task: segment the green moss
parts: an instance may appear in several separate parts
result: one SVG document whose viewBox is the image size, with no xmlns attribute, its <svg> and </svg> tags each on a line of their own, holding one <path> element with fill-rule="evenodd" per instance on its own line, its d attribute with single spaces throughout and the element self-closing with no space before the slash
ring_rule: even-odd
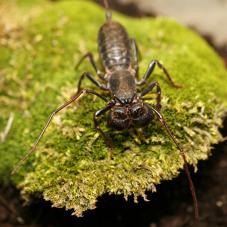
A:
<svg viewBox="0 0 227 227">
<path fill-rule="evenodd" d="M 91 96 L 85 96 L 76 103 L 56 116 L 35 153 L 16 176 L 10 179 L 21 189 L 24 199 L 29 200 L 33 195 L 38 195 L 52 202 L 53 206 L 68 209 L 73 209 L 74 214 L 79 216 L 86 210 L 95 208 L 97 198 L 105 193 L 114 194 L 122 194 L 126 199 L 132 194 L 136 200 L 139 195 L 146 198 L 145 190 L 155 191 L 155 186 L 163 180 L 170 180 L 178 175 L 183 166 L 183 161 L 178 151 L 158 122 L 154 120 L 143 132 L 115 132 L 105 126 L 105 116 L 102 120 L 102 126 L 114 140 L 114 147 L 112 160 L 108 159 L 108 150 L 101 136 L 93 128 L 92 113 L 106 104 Z M 3 182 L 9 182 L 9 173 L 13 166 L 28 149 L 39 133 L 51 111 L 75 93 L 77 81 L 82 72 L 89 71 L 94 73 L 89 63 L 85 61 L 77 72 L 74 72 L 74 66 L 81 56 L 88 51 L 93 52 L 97 60 L 97 33 L 99 28 L 104 21 L 104 13 L 102 9 L 91 3 L 70 1 L 53 4 L 43 8 L 43 12 L 24 25 L 18 39 L 11 36 L 0 49 L 4 65 L 0 64 L 4 76 L 1 82 L 1 110 L 0 125 L 3 130 L 11 111 L 15 114 L 13 125 L 5 141 L 0 144 L 1 161 L 0 166 L 0 177 Z M 144 73 L 151 59 L 160 59 L 168 69 L 176 82 L 183 85 L 183 89 L 175 89 L 170 86 L 160 70 L 156 68 L 152 78 L 159 81 L 162 89 L 163 114 L 185 151 L 188 162 L 196 167 L 198 160 L 206 160 L 211 153 L 212 146 L 223 139 L 218 130 L 222 123 L 222 118 L 226 109 L 227 86 L 223 82 L 227 76 L 226 70 L 218 57 L 210 47 L 200 38 L 195 34 L 172 20 L 163 18 L 153 19 L 131 19 L 115 14 L 114 19 L 122 23 L 127 29 L 130 35 L 136 39 L 143 58 L 140 64 L 140 77 Z M 85 86 L 95 89 L 88 81 Z"/>
</svg>

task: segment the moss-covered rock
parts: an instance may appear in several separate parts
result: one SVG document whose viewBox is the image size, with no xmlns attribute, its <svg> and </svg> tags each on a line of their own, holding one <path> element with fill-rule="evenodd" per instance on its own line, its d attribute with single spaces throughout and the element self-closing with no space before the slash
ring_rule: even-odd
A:
<svg viewBox="0 0 227 227">
<path fill-rule="evenodd" d="M 112 159 L 108 159 L 108 150 L 102 138 L 94 129 L 92 115 L 94 111 L 104 106 L 105 103 L 91 96 L 84 96 L 79 101 L 57 115 L 48 129 L 36 152 L 15 176 L 9 177 L 10 171 L 15 164 L 25 153 L 38 135 L 50 113 L 59 105 L 75 93 L 77 81 L 82 72 L 87 71 L 94 73 L 92 68 L 86 60 L 78 71 L 74 72 L 74 66 L 83 54 L 90 50 L 98 60 L 97 45 L 97 31 L 104 21 L 104 10 L 95 5 L 84 1 L 72 1 L 44 5 L 37 14 L 10 35 L 6 37 L 0 37 L 1 41 L 0 53 L 1 93 L 0 125 L 3 133 L 10 114 L 14 116 L 14 120 L 7 136 L 0 145 L 0 173 L 1 181 L 7 183 L 11 180 L 20 188 L 25 199 L 29 199 L 32 195 L 38 195 L 52 202 L 53 206 L 74 210 L 74 214 L 81 215 L 85 210 L 95 208 L 97 198 L 105 193 L 114 194 L 122 194 L 126 199 L 132 194 L 135 199 L 139 196 L 145 197 L 145 190 L 155 191 L 155 186 L 163 180 L 170 180 L 178 175 L 183 166 L 183 160 L 175 146 L 169 139 L 161 125 L 155 120 L 142 132 L 115 132 L 105 126 L 105 117 L 101 119 L 103 129 L 112 137 L 114 146 Z M 131 37 L 136 38 L 142 57 L 140 64 L 140 78 L 152 59 L 158 59 L 162 61 L 177 83 L 184 86 L 180 89 L 176 89 L 170 86 L 160 70 L 156 68 L 152 78 L 159 81 L 162 89 L 163 114 L 184 150 L 188 162 L 196 167 L 198 160 L 206 160 L 211 153 L 212 145 L 217 143 L 223 139 L 218 130 L 222 123 L 222 118 L 226 109 L 227 86 L 225 82 L 227 74 L 221 61 L 208 44 L 195 34 L 172 20 L 163 18 L 153 19 L 133 19 L 114 14 L 113 18 L 123 24 L 127 29 Z M 87 81 L 85 86 L 93 89 L 97 89 Z M 151 98 L 148 102 L 154 104 Z"/>
</svg>

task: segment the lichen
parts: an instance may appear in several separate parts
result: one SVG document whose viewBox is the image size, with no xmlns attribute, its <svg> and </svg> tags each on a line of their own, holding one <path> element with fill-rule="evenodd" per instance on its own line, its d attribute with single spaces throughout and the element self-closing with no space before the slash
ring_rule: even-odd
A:
<svg viewBox="0 0 227 227">
<path fill-rule="evenodd" d="M 42 12 L 24 25 L 20 31 L 19 38 L 10 37 L 0 48 L 2 61 L 0 73 L 4 75 L 0 85 L 2 93 L 0 99 L 3 106 L 1 110 L 0 125 L 4 129 L 10 114 L 14 112 L 14 121 L 6 141 L 0 144 L 1 161 L 0 166 L 0 172 L 1 180 L 7 183 L 11 179 L 20 189 L 25 200 L 30 201 L 33 196 L 38 195 L 51 202 L 53 206 L 72 210 L 75 215 L 80 216 L 84 211 L 95 208 L 97 198 L 106 193 L 111 194 L 120 194 L 127 198 L 132 195 L 136 201 L 139 196 L 146 198 L 146 190 L 155 191 L 157 184 L 164 180 L 170 180 L 177 176 L 183 167 L 183 161 L 181 155 L 164 130 L 155 118 L 144 130 L 117 132 L 106 127 L 106 117 L 101 118 L 101 126 L 113 140 L 112 159 L 109 158 L 109 151 L 103 139 L 94 129 L 92 117 L 93 112 L 103 107 L 106 103 L 88 95 L 83 97 L 79 101 L 57 115 L 50 126 L 35 152 L 17 175 L 10 178 L 9 173 L 13 166 L 26 152 L 39 133 L 51 111 L 74 94 L 79 77 L 84 71 L 90 71 L 94 74 L 93 69 L 86 60 L 75 73 L 74 67 L 80 57 L 88 51 L 93 52 L 97 60 L 97 33 L 99 28 L 104 21 L 104 10 L 89 2 L 78 1 L 76 2 L 61 2 L 48 5 L 42 8 Z M 222 119 L 226 109 L 227 86 L 223 82 L 227 76 L 227 73 L 221 61 L 207 43 L 191 31 L 185 28 L 174 21 L 166 18 L 148 19 L 137 19 L 127 18 L 115 13 L 112 17 L 123 24 L 127 29 L 131 37 L 136 38 L 142 57 L 140 64 L 140 78 L 152 59 L 158 59 L 162 61 L 176 82 L 184 87 L 180 89 L 170 87 L 161 70 L 155 69 L 152 79 L 158 80 L 162 89 L 162 112 L 174 134 L 184 149 L 188 163 L 192 164 L 196 169 L 198 161 L 207 159 L 211 153 L 212 146 L 223 139 L 218 129 L 222 126 Z M 91 83 L 85 82 L 83 86 L 98 90 Z M 154 105 L 154 100 L 150 99 L 146 101 Z"/>
</svg>

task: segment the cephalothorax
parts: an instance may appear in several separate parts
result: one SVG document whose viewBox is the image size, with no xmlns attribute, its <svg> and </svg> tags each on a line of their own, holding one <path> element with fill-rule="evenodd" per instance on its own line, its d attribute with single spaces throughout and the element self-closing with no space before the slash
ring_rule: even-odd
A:
<svg viewBox="0 0 227 227">
<path fill-rule="evenodd" d="M 79 79 L 78 89 L 74 96 L 68 101 L 59 107 L 50 115 L 48 120 L 40 134 L 31 149 L 14 168 L 13 173 L 17 171 L 20 167 L 22 162 L 24 162 L 35 149 L 40 140 L 50 123 L 54 115 L 77 100 L 82 94 L 92 94 L 102 99 L 107 102 L 106 106 L 94 113 L 94 123 L 95 127 L 103 136 L 109 147 L 113 147 L 110 139 L 100 127 L 98 119 L 100 116 L 108 112 L 108 125 L 114 129 L 121 130 L 138 127 L 143 127 L 149 124 L 154 117 L 156 117 L 165 129 L 172 140 L 180 151 L 185 163 L 185 171 L 188 178 L 195 208 L 195 216 L 198 217 L 198 207 L 194 187 L 187 164 L 184 153 L 167 124 L 164 118 L 160 112 L 161 108 L 161 90 L 158 81 L 153 81 L 146 84 L 156 65 L 161 69 L 173 87 L 180 87 L 173 82 L 173 81 L 167 70 L 159 61 L 155 60 L 151 61 L 142 79 L 138 80 L 138 51 L 136 43 L 134 39 L 130 39 L 124 27 L 119 23 L 112 20 L 112 15 L 106 0 L 104 2 L 106 9 L 106 21 L 101 27 L 98 34 L 98 47 L 100 56 L 104 71 L 99 70 L 94 60 L 92 53 L 88 53 L 83 56 L 76 67 L 76 68 L 81 64 L 84 59 L 88 58 L 91 64 L 95 70 L 98 77 L 97 79 L 89 72 L 84 72 Z M 109 91 L 111 99 L 107 101 L 106 97 L 93 90 L 82 88 L 82 82 L 85 78 L 89 80 L 98 87 L 103 90 Z M 154 106 L 144 102 L 143 97 L 155 88 L 156 90 L 156 105 Z M 139 93 L 137 91 L 137 87 L 142 85 L 146 85 L 144 89 Z"/>
</svg>

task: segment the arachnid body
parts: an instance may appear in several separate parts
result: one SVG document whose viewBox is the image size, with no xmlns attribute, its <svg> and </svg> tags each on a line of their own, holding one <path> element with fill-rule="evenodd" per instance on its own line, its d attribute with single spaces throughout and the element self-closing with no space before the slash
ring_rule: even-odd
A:
<svg viewBox="0 0 227 227">
<path fill-rule="evenodd" d="M 31 153 L 35 151 L 36 147 L 50 123 L 54 115 L 77 100 L 84 94 L 91 94 L 96 96 L 107 102 L 106 106 L 98 110 L 94 114 L 94 124 L 96 129 L 104 138 L 110 148 L 112 148 L 112 143 L 109 137 L 100 127 L 98 119 L 101 115 L 108 113 L 108 125 L 112 128 L 118 130 L 123 130 L 136 127 L 140 128 L 149 124 L 152 120 L 157 119 L 165 129 L 170 138 L 175 144 L 179 150 L 184 160 L 185 165 L 184 166 L 186 174 L 188 178 L 191 191 L 194 202 L 195 210 L 195 216 L 198 217 L 198 206 L 193 183 L 191 179 L 184 153 L 181 147 L 178 143 L 160 111 L 161 111 L 161 89 L 157 81 L 148 82 L 149 79 L 155 67 L 158 66 L 163 72 L 173 87 L 180 87 L 174 83 L 170 75 L 164 66 L 158 60 L 152 60 L 147 69 L 142 79 L 138 79 L 138 53 L 136 43 L 134 39 L 130 39 L 126 30 L 120 23 L 113 21 L 111 12 L 106 1 L 105 0 L 106 10 L 106 21 L 101 27 L 98 34 L 98 46 L 100 57 L 104 70 L 104 72 L 99 69 L 98 68 L 93 57 L 92 53 L 88 53 L 83 56 L 79 62 L 76 68 L 87 58 L 95 70 L 98 78 L 94 77 L 90 72 L 84 72 L 79 79 L 78 88 L 77 92 L 73 95 L 71 99 L 59 107 L 49 116 L 48 120 L 31 149 L 16 166 L 12 172 L 16 172 L 24 161 L 29 157 Z M 82 88 L 82 83 L 84 79 L 88 79 L 99 88 L 103 90 L 108 91 L 111 98 L 107 100 L 106 96 L 100 94 L 93 90 Z M 155 88 L 156 94 L 156 105 L 152 106 L 144 101 L 143 97 Z M 143 86 L 146 85 L 139 94 L 137 91 L 137 86 Z"/>
</svg>

